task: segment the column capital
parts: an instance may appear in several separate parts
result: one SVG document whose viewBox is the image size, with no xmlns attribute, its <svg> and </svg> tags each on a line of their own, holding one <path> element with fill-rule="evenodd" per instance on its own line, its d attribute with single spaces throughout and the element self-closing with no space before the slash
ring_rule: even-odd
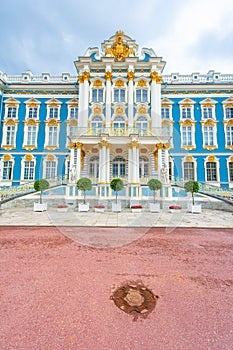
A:
<svg viewBox="0 0 233 350">
<path fill-rule="evenodd" d="M 159 73 L 155 72 L 151 72 L 151 81 L 156 81 L 157 84 L 161 84 L 162 82 L 162 77 L 157 74 Z"/>
<path fill-rule="evenodd" d="M 83 84 L 84 82 L 83 76 L 78 76 L 78 80 L 79 84 Z"/>
<path fill-rule="evenodd" d="M 162 149 L 163 148 L 163 144 L 161 143 L 157 143 L 159 144 L 156 144 L 157 149 Z"/>
<path fill-rule="evenodd" d="M 105 147 L 108 148 L 109 147 L 109 143 L 105 140 L 101 140 L 99 143 L 100 148 L 101 147 Z"/>
<path fill-rule="evenodd" d="M 90 77 L 90 73 L 88 72 L 83 72 L 82 76 L 84 81 L 86 80 L 89 81 Z"/>
<path fill-rule="evenodd" d="M 111 81 L 112 79 L 112 72 L 106 71 L 105 74 L 105 79 Z"/>
<path fill-rule="evenodd" d="M 128 145 L 128 148 L 139 148 L 139 144 L 137 140 L 135 140 L 131 141 Z"/>
<path fill-rule="evenodd" d="M 134 79 L 134 75 L 135 75 L 133 71 L 129 71 L 127 75 L 128 79 L 128 81 L 133 81 Z"/>
<path fill-rule="evenodd" d="M 82 143 L 78 142 L 74 143 L 76 142 L 72 143 L 70 143 L 69 147 L 72 149 L 77 148 L 81 149 L 83 145 Z"/>
</svg>

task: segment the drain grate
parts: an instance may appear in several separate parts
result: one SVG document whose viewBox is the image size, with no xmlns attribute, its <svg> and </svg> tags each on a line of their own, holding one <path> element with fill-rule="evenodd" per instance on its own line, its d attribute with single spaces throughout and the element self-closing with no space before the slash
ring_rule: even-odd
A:
<svg viewBox="0 0 233 350">
<path fill-rule="evenodd" d="M 114 302 L 116 306 L 126 313 L 138 316 L 145 316 L 152 312 L 155 307 L 158 296 L 153 294 L 150 290 L 143 285 L 138 283 L 132 283 L 121 286 L 117 289 L 113 294 L 111 298 Z"/>
</svg>

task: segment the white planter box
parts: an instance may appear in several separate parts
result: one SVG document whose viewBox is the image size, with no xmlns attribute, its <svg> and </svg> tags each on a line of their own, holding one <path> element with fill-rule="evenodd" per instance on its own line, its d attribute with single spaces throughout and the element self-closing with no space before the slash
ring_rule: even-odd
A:
<svg viewBox="0 0 233 350">
<path fill-rule="evenodd" d="M 169 209 L 169 212 L 172 213 L 180 213 L 181 211 L 181 209 Z"/>
<path fill-rule="evenodd" d="M 99 213 L 103 213 L 105 209 L 106 208 L 94 208 L 94 211 Z"/>
<path fill-rule="evenodd" d="M 139 213 L 143 210 L 140 208 L 134 208 L 136 209 L 132 208 L 131 207 L 132 213 Z"/>
<path fill-rule="evenodd" d="M 47 203 L 40 203 L 34 202 L 34 211 L 40 212 L 48 210 L 47 209 Z"/>
<path fill-rule="evenodd" d="M 89 211 L 89 203 L 84 203 L 86 204 L 82 203 L 79 203 L 78 206 L 79 212 L 85 212 Z"/>
<path fill-rule="evenodd" d="M 67 212 L 68 211 L 68 207 L 66 208 L 57 208 L 57 212 Z"/>
<path fill-rule="evenodd" d="M 194 213 L 200 213 L 202 212 L 202 208 L 201 204 L 196 204 L 192 205 L 194 204 L 189 204 L 188 209 L 189 212 Z"/>
<path fill-rule="evenodd" d="M 149 203 L 149 206 L 150 212 L 160 212 L 160 204 L 158 203 Z"/>
<path fill-rule="evenodd" d="M 112 212 L 121 212 L 121 202 L 117 202 L 116 204 L 116 202 L 112 202 Z"/>
</svg>

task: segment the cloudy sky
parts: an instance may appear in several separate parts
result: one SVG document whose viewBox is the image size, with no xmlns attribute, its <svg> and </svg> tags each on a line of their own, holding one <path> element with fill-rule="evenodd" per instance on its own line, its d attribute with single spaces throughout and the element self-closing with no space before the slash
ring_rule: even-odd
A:
<svg viewBox="0 0 233 350">
<path fill-rule="evenodd" d="M 0 71 L 10 74 L 20 74 L 30 69 L 34 74 L 46 73 L 59 74 L 65 71 L 75 75 L 75 68 L 73 62 L 79 56 L 83 55 L 88 47 L 100 47 L 102 42 L 110 37 L 118 30 L 122 30 L 129 36 L 136 40 L 140 48 L 145 47 L 153 48 L 156 54 L 162 57 L 167 63 L 163 73 L 168 74 L 178 72 L 182 74 L 189 74 L 193 72 L 207 73 L 211 69 L 223 73 L 233 73 L 233 0 L 227 0 L 96 0 L 6 0 L 2 0 L 0 6 L 1 29 L 0 34 Z"/>
</svg>

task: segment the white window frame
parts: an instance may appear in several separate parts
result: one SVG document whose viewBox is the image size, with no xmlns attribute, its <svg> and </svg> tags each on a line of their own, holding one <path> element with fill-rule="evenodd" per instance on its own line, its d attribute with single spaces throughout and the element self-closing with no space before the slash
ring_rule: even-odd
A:
<svg viewBox="0 0 233 350">
<path fill-rule="evenodd" d="M 3 124 L 3 134 L 2 143 L 2 147 L 6 146 L 14 148 L 16 148 L 16 138 L 18 127 L 18 123 L 10 124 L 8 124 L 7 122 Z M 10 127 L 14 127 L 14 132 L 13 136 L 11 136 L 13 142 L 11 144 L 7 143 L 7 137 L 8 133 L 7 128 Z"/>
<path fill-rule="evenodd" d="M 186 125 L 182 124 L 181 127 L 181 147 L 196 147 L 195 142 L 195 126 L 193 125 Z M 190 128 L 191 130 L 190 129 L 191 137 L 191 144 L 184 144 L 184 132 L 183 128 Z M 185 132 L 189 131 L 190 130 L 186 130 Z"/>
<path fill-rule="evenodd" d="M 69 113 L 68 111 L 68 119 L 71 120 L 78 120 L 78 113 L 79 111 L 78 106 L 69 106 L 68 109 Z"/>
<path fill-rule="evenodd" d="M 186 181 L 192 180 L 196 181 L 197 177 L 197 163 L 195 159 L 189 160 L 188 161 L 185 157 L 183 160 L 182 158 L 182 176 L 185 182 Z M 194 178 L 193 179 L 189 179 L 185 177 L 185 163 L 192 163 L 193 165 L 193 174 Z"/>
<path fill-rule="evenodd" d="M 220 165 L 219 162 L 219 158 L 218 160 L 215 156 L 215 160 L 213 161 L 208 160 L 208 159 L 209 158 L 205 159 L 204 165 L 205 171 L 205 182 L 207 182 L 211 184 L 212 183 L 214 184 L 219 183 L 220 177 L 219 169 Z M 216 163 L 216 180 L 207 180 L 207 163 Z"/>
<path fill-rule="evenodd" d="M 230 125 L 225 125 L 225 146 L 226 148 L 229 147 L 233 146 L 233 123 L 232 125 L 228 124 Z M 228 140 L 230 140 L 230 144 L 228 144 Z M 230 128 L 230 130 L 227 129 Z"/>
<path fill-rule="evenodd" d="M 123 87 L 114 87 L 113 92 L 113 99 L 114 103 L 126 103 L 127 101 L 127 99 L 126 88 L 122 86 Z M 124 99 L 122 102 L 121 97 L 121 90 L 123 92 L 124 90 Z M 115 92 L 118 92 L 118 96 L 119 98 L 116 101 L 115 96 Z"/>
<path fill-rule="evenodd" d="M 57 158 L 52 159 L 54 160 L 50 160 L 47 158 L 46 157 L 43 161 L 43 178 L 47 179 L 48 180 L 56 180 L 57 178 L 58 165 L 58 161 Z M 52 163 L 56 166 L 52 167 L 51 166 L 50 173 L 53 171 L 54 168 L 54 177 L 48 176 L 47 177 L 48 173 L 48 169 L 47 167 L 48 163 Z"/>
<path fill-rule="evenodd" d="M 39 129 L 38 124 L 25 124 L 24 133 L 24 140 L 23 144 L 24 146 L 22 147 L 31 146 L 37 148 L 38 136 L 38 131 Z M 35 129 L 35 144 L 29 144 L 29 137 L 28 139 L 29 133 L 29 127 L 34 127 Z"/>
<path fill-rule="evenodd" d="M 29 181 L 33 181 L 35 178 L 35 174 L 36 162 L 34 158 L 30 160 L 28 160 L 24 158 L 23 158 L 21 162 L 21 181 L 27 182 Z M 24 178 L 26 167 L 26 163 L 28 162 L 33 163 L 33 177 L 30 179 L 26 179 Z"/>
<path fill-rule="evenodd" d="M 135 91 L 135 102 L 138 103 L 148 103 L 149 101 L 149 91 L 147 87 L 146 86 L 144 87 L 137 87 Z M 140 92 L 140 97 L 138 100 L 139 94 Z M 146 96 L 144 96 L 144 93 L 146 93 Z"/>
<path fill-rule="evenodd" d="M 94 103 L 103 103 L 105 99 L 103 98 L 105 97 L 104 94 L 104 89 L 103 87 L 99 87 L 93 86 L 92 90 L 91 91 L 91 101 Z M 94 92 L 96 92 L 96 97 L 94 100 Z M 101 91 L 102 95 L 102 98 L 99 97 Z"/>
<path fill-rule="evenodd" d="M 224 119 L 227 120 L 232 120 L 233 118 L 233 106 L 226 106 L 228 105 L 224 106 Z M 227 110 L 230 109 L 231 112 L 229 118 L 228 115 Z"/>
<path fill-rule="evenodd" d="M 14 171 L 14 159 L 12 158 L 8 160 L 4 160 L 4 158 L 2 158 L 0 163 L 1 167 L 1 180 L 5 182 L 10 181 L 14 180 L 13 179 Z M 9 162 L 7 163 L 11 162 L 12 165 L 11 168 L 12 169 L 11 172 L 9 180 L 7 177 L 7 179 L 3 179 L 4 169 L 4 162 Z M 9 173 L 9 169 L 10 169 L 9 167 L 7 168 L 8 170 Z"/>
<path fill-rule="evenodd" d="M 47 148 L 45 147 L 59 148 L 60 134 L 60 125 L 59 123 L 53 124 L 48 123 L 46 124 L 45 133 L 45 142 L 44 147 Z M 50 132 L 51 132 L 50 128 L 54 128 L 55 126 L 57 129 L 56 144 L 51 145 L 50 142 Z"/>
</svg>

